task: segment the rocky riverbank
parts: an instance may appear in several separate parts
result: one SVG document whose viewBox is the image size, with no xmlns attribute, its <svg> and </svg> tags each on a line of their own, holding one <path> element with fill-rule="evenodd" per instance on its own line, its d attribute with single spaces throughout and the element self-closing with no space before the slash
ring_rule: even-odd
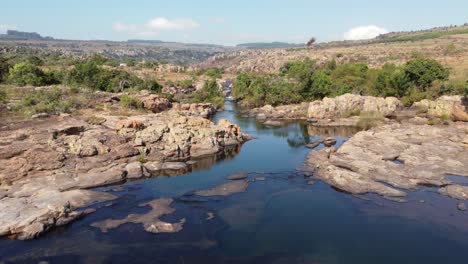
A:
<svg viewBox="0 0 468 264">
<path fill-rule="evenodd" d="M 314 151 L 309 154 L 306 164 L 314 171 L 316 177 L 341 190 L 354 194 L 374 193 L 388 197 L 405 197 L 408 190 L 415 190 L 420 186 L 436 186 L 440 188 L 439 193 L 458 199 L 468 200 L 468 187 L 456 183 L 446 177 L 452 175 L 463 177 L 468 177 L 468 123 L 458 122 L 448 126 L 437 126 L 406 124 L 393 124 L 374 128 L 368 131 L 359 132 L 337 150 L 333 148 L 325 148 L 319 151 Z"/>
<path fill-rule="evenodd" d="M 96 187 L 164 174 L 178 174 L 188 172 L 194 163 L 193 159 L 218 153 L 230 146 L 237 146 L 250 138 L 241 132 L 238 126 L 225 120 L 215 124 L 203 117 L 210 116 L 214 108 L 210 105 L 200 104 L 184 105 L 174 104 L 168 111 L 166 107 L 161 107 L 166 101 L 156 98 L 145 97 L 145 107 L 155 109 L 156 114 L 144 114 L 133 116 L 118 116 L 106 114 L 93 116 L 56 116 L 44 119 L 17 123 L 2 127 L 0 134 L 0 235 L 26 239 L 34 238 L 53 227 L 65 224 L 92 211 L 79 209 L 114 199 L 110 194 L 87 190 Z"/>
<path fill-rule="evenodd" d="M 380 125 L 397 121 L 402 121 L 420 124 L 423 123 L 436 123 L 447 120 L 460 121 L 468 121 L 468 115 L 467 111 L 468 105 L 467 99 L 465 99 L 460 96 L 444 96 L 434 101 L 424 100 L 416 103 L 411 107 L 404 107 L 402 103 L 395 97 L 380 98 L 381 97 L 364 96 L 348 94 L 332 98 L 326 98 L 308 103 L 289 105 L 274 107 L 269 105 L 259 108 L 245 110 L 241 113 L 245 117 L 254 118 L 268 125 L 272 122 L 280 120 L 307 120 L 311 125 L 318 126 L 362 126 L 367 129 L 370 122 Z"/>
</svg>

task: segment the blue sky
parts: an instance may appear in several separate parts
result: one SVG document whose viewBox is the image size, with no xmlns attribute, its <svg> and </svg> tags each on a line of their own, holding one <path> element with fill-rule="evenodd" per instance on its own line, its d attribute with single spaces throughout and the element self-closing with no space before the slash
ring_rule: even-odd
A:
<svg viewBox="0 0 468 264">
<path fill-rule="evenodd" d="M 468 22 L 468 0 L 394 0 L 390 1 L 350 0 L 345 1 L 331 0 L 320 1 L 308 0 L 220 0 L 216 1 L 200 0 L 134 0 L 130 1 L 114 0 L 19 0 L 13 1 L 1 0 L 0 32 L 8 28 L 24 31 L 33 31 L 58 38 L 77 39 L 102 39 L 115 40 L 140 39 L 157 39 L 168 41 L 223 44 L 230 45 L 246 42 L 267 41 L 303 42 L 313 35 L 320 41 L 339 40 L 345 38 L 364 38 L 382 32 L 391 31 L 421 29 L 437 26 L 455 24 L 463 24 Z M 361 27 L 350 32 L 355 27 Z"/>
</svg>

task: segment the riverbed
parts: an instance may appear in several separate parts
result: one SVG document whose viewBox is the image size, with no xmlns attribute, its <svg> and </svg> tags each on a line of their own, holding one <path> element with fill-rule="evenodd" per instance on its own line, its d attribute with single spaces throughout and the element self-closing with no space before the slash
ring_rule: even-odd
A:
<svg viewBox="0 0 468 264">
<path fill-rule="evenodd" d="M 332 188 L 323 182 L 314 179 L 310 173 L 301 171 L 306 156 L 311 150 L 304 147 L 308 142 L 327 136 L 336 136 L 339 146 L 357 131 L 351 128 L 318 128 L 299 122 L 289 122 L 279 127 L 268 127 L 254 120 L 240 117 L 234 104 L 226 100 L 225 110 L 215 115 L 214 123 L 224 118 L 239 125 L 242 131 L 254 137 L 251 141 L 226 151 L 217 156 L 196 160 L 192 173 L 170 177 L 158 177 L 98 189 L 120 197 L 111 203 L 99 205 L 96 212 L 63 228 L 55 229 L 34 241 L 0 240 L 0 263 L 37 263 L 41 261 L 52 263 L 312 263 L 465 263 L 468 248 L 468 213 L 457 210 L 457 200 L 435 194 L 437 189 L 429 187 L 410 193 L 405 202 L 387 200 L 374 195 L 354 196 Z M 90 224 L 111 219 L 121 219 L 130 214 L 145 214 L 150 208 L 137 206 L 143 203 L 165 197 L 174 199 L 172 206 L 175 210 L 174 214 L 165 215 L 160 219 L 172 223 L 185 217 L 186 221 L 181 232 L 165 234 L 146 233 L 141 224 L 126 223 L 105 233 Z M 223 197 L 214 197 L 201 200 L 186 199 L 192 191 L 210 188 L 228 182 L 226 176 L 247 171 L 249 184 L 247 191 Z"/>
</svg>

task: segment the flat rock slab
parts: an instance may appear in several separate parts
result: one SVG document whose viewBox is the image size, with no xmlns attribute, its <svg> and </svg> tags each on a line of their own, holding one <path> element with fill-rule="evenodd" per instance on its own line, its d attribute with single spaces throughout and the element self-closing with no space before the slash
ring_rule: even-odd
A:
<svg viewBox="0 0 468 264">
<path fill-rule="evenodd" d="M 240 172 L 242 173 L 238 173 L 232 174 L 226 177 L 226 179 L 231 180 L 242 180 L 247 178 L 248 177 L 248 173 L 244 172 Z"/>
<path fill-rule="evenodd" d="M 94 223 L 90 225 L 98 228 L 105 233 L 112 229 L 116 228 L 126 223 L 142 224 L 145 231 L 152 233 L 175 233 L 181 231 L 185 222 L 185 217 L 176 223 L 171 223 L 165 222 L 160 220 L 160 217 L 171 214 L 176 210 L 169 206 L 173 203 L 173 199 L 169 198 L 160 198 L 162 199 L 157 199 L 150 202 L 139 205 L 140 207 L 144 207 L 149 206 L 152 210 L 145 214 L 131 214 L 126 217 L 127 218 L 115 220 L 112 219 Z"/>
<path fill-rule="evenodd" d="M 195 195 L 207 197 L 212 196 L 228 196 L 237 193 L 245 192 L 249 184 L 245 181 L 239 180 L 235 180 L 237 181 L 232 181 L 215 187 L 211 189 L 203 190 L 201 190 L 194 192 Z"/>
<path fill-rule="evenodd" d="M 88 206 L 94 204 L 115 199 L 116 197 L 110 194 L 106 193 L 84 190 L 74 190 L 63 192 L 46 188 L 30 197 L 8 197 L 0 200 L 0 236 L 5 235 L 15 235 L 18 239 L 25 240 L 35 238 L 53 227 L 66 224 L 90 212 L 91 211 L 79 211 L 75 209 Z M 71 212 L 65 213 L 65 206 Z"/>
<path fill-rule="evenodd" d="M 453 185 L 444 177 L 448 175 L 458 175 L 468 177 L 468 146 L 462 142 L 468 130 L 468 123 L 455 123 L 449 126 L 433 126 L 409 124 L 405 123 L 381 126 L 367 131 L 359 132 L 345 143 L 336 151 L 331 148 L 311 152 L 308 157 L 307 164 L 316 171 L 316 176 L 331 185 L 337 188 L 353 194 L 375 193 L 388 197 L 401 197 L 406 195 L 405 190 L 415 190 L 421 185 L 447 186 L 438 191 L 442 194 L 458 199 L 467 199 L 468 187 Z"/>
</svg>

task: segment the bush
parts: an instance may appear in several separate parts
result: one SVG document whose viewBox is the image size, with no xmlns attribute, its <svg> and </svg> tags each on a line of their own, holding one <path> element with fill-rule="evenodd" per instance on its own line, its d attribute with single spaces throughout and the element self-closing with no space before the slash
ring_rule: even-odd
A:
<svg viewBox="0 0 468 264">
<path fill-rule="evenodd" d="M 224 73 L 224 70 L 220 68 L 210 68 L 212 69 L 208 69 L 204 72 L 204 76 L 205 75 L 211 78 L 217 79 L 222 78 L 222 74 Z"/>
<path fill-rule="evenodd" d="M 432 85 L 433 82 L 437 80 L 444 80 L 448 79 L 449 75 L 449 71 L 437 61 L 433 59 L 425 58 L 416 58 L 407 62 L 404 68 L 405 73 L 408 78 L 417 86 L 424 90 Z"/>
<path fill-rule="evenodd" d="M 181 88 L 184 89 L 188 89 L 194 87 L 194 80 L 192 79 L 187 79 L 183 80 L 180 80 L 176 82 L 176 85 Z"/>
<path fill-rule="evenodd" d="M 57 88 L 43 90 L 35 91 L 31 92 L 26 95 L 19 104 L 15 105 L 13 109 L 16 111 L 21 112 L 27 116 L 30 116 L 39 113 L 70 113 L 80 108 L 86 103 L 87 99 L 81 95 L 81 97 L 77 96 L 70 96 L 68 90 Z"/>
<path fill-rule="evenodd" d="M 8 81 L 13 84 L 20 86 L 30 85 L 37 86 L 47 85 L 47 79 L 45 73 L 41 69 L 34 65 L 29 63 L 18 63 L 9 70 Z"/>
<path fill-rule="evenodd" d="M 191 99 L 190 101 L 194 103 L 210 103 L 214 104 L 217 108 L 222 108 L 224 104 L 224 96 L 219 87 L 215 79 L 213 79 L 209 81 L 206 81 L 202 88 L 191 95 Z"/>
<path fill-rule="evenodd" d="M 120 105 L 125 108 L 134 109 L 142 109 L 143 107 L 142 103 L 135 97 L 126 95 L 122 95 L 120 98 Z"/>
<path fill-rule="evenodd" d="M 153 80 L 144 81 L 136 76 L 124 71 L 112 70 L 108 70 L 100 67 L 98 63 L 105 63 L 97 58 L 92 58 L 92 59 L 76 64 L 74 69 L 69 72 L 67 80 L 68 84 L 75 85 L 82 85 L 91 89 L 112 92 L 117 92 L 126 89 L 142 90 L 146 89 L 155 92 L 160 92 L 161 88 L 160 84 Z"/>
</svg>

